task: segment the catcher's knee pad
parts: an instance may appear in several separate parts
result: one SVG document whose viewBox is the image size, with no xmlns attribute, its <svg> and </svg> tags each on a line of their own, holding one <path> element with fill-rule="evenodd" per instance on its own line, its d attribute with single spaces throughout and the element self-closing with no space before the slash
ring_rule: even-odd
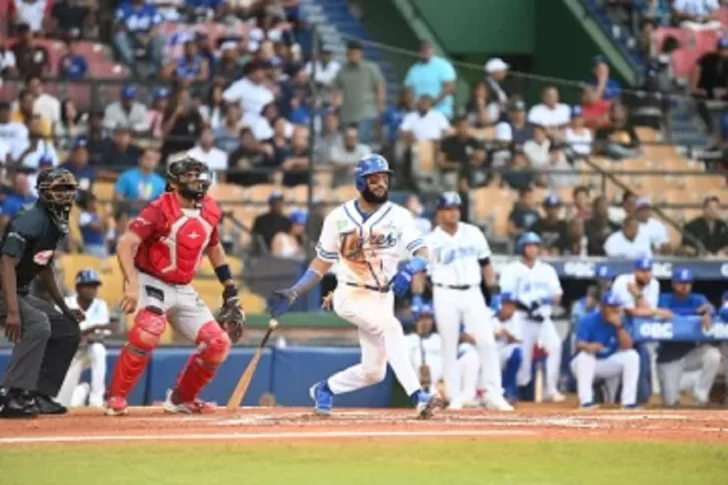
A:
<svg viewBox="0 0 728 485">
<path fill-rule="evenodd" d="M 179 377 L 176 387 L 176 396 L 179 402 L 190 402 L 194 400 L 202 389 L 211 381 L 220 365 L 226 360 L 231 344 L 229 337 L 215 321 L 207 323 L 201 328 L 197 338 L 198 351 L 190 357 Z"/>
<path fill-rule="evenodd" d="M 199 355 L 205 364 L 210 365 L 218 365 L 225 361 L 229 353 L 231 346 L 231 342 L 229 336 L 220 326 L 217 322 L 212 321 L 207 323 L 201 328 L 197 338 L 198 350 Z"/>
<path fill-rule="evenodd" d="M 162 310 L 155 307 L 145 307 L 136 314 L 133 327 L 129 332 L 127 345 L 132 347 L 139 353 L 149 353 L 157 347 L 166 327 L 166 319 Z"/>
</svg>

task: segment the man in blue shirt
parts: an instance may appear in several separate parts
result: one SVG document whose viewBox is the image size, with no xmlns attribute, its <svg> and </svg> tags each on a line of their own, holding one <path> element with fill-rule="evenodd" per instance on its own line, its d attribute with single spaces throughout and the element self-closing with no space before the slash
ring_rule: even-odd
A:
<svg viewBox="0 0 728 485">
<path fill-rule="evenodd" d="M 114 189 L 114 196 L 116 201 L 129 201 L 130 215 L 135 216 L 145 204 L 156 199 L 164 193 L 166 184 L 164 179 L 158 174 L 154 172 L 159 159 L 159 153 L 147 148 L 140 159 L 138 168 L 130 169 L 122 173 L 117 182 Z"/>
<path fill-rule="evenodd" d="M 157 73 L 161 71 L 163 60 L 163 51 L 166 39 L 157 32 L 157 28 L 163 21 L 155 6 L 142 0 L 125 0 L 119 6 L 115 15 L 115 22 L 116 32 L 113 38 L 113 43 L 116 48 L 123 63 L 134 68 L 138 50 L 143 50 L 154 68 Z"/>
<path fill-rule="evenodd" d="M 78 182 L 80 191 L 91 191 L 97 175 L 96 167 L 89 165 L 88 141 L 85 136 L 81 136 L 74 139 L 69 156 L 68 160 L 60 166 L 71 172 Z"/>
<path fill-rule="evenodd" d="M 4 228 L 11 219 L 22 210 L 26 209 L 33 205 L 37 199 L 32 193 L 27 174 L 21 172 L 17 172 L 14 177 L 13 182 L 13 188 L 12 192 L 8 194 L 0 206 L 0 228 Z"/>
<path fill-rule="evenodd" d="M 420 48 L 420 61 L 411 66 L 407 73 L 404 84 L 408 88 L 413 90 L 414 98 L 418 99 L 423 96 L 428 96 L 432 97 L 435 109 L 443 114 L 447 118 L 451 120 L 454 114 L 453 105 L 453 95 L 455 90 L 456 73 L 451 63 L 443 58 L 434 55 L 434 51 L 431 45 L 425 41 Z"/>
<path fill-rule="evenodd" d="M 571 369 L 576 378 L 579 401 L 582 408 L 589 409 L 596 407 L 593 396 L 593 387 L 595 378 L 601 378 L 606 380 L 621 379 L 622 386 L 621 403 L 624 409 L 631 409 L 636 407 L 638 377 L 639 377 L 639 355 L 633 348 L 633 341 L 627 330 L 623 326 L 623 316 L 622 305 L 615 293 L 609 291 L 601 297 L 600 311 L 587 314 L 580 323 L 576 338 L 576 354 L 571 363 Z"/>
<path fill-rule="evenodd" d="M 691 390 L 697 405 L 704 406 L 709 402 L 709 394 L 720 366 L 721 354 L 717 348 L 710 345 L 691 342 L 660 342 L 657 352 L 657 368 L 663 403 L 666 407 L 679 405 L 680 390 Z M 660 294 L 659 307 L 670 309 L 676 316 L 700 316 L 702 329 L 709 329 L 712 321 L 713 308 L 704 295 L 692 292 L 693 272 L 687 269 L 681 268 L 675 270 L 672 277 L 672 286 L 673 292 Z M 695 379 L 690 379 L 689 371 Z"/>
</svg>

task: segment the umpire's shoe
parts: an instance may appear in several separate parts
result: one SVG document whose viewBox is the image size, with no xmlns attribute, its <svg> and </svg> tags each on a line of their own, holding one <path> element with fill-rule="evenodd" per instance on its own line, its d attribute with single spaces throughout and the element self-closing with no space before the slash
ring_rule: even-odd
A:
<svg viewBox="0 0 728 485">
<path fill-rule="evenodd" d="M 49 415 L 59 415 L 66 414 L 68 411 L 66 407 L 54 401 L 50 398 L 44 395 L 40 394 L 36 394 L 35 401 L 38 408 L 40 414 Z"/>
<path fill-rule="evenodd" d="M 39 411 L 36 402 L 32 395 L 26 391 L 11 389 L 5 392 L 5 395 L 0 398 L 0 418 L 5 419 L 26 419 L 38 417 Z"/>
</svg>

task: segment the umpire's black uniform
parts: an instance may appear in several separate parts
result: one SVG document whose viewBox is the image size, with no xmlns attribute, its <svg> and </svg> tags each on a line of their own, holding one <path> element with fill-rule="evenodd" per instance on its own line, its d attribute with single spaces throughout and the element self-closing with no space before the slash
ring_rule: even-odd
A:
<svg viewBox="0 0 728 485">
<path fill-rule="evenodd" d="M 9 260 L 15 263 L 17 295 L 9 295 L 16 298 L 21 322 L 21 337 L 16 343 L 2 380 L 3 392 L 0 402 L 0 417 L 32 417 L 38 414 L 60 414 L 67 410 L 52 400 L 58 392 L 80 341 L 80 331 L 76 322 L 71 317 L 60 313 L 51 302 L 30 293 L 30 284 L 39 273 L 53 263 L 53 255 L 60 241 L 67 235 L 68 214 L 73 198 L 67 204 L 68 194 L 72 186 L 75 197 L 75 179 L 65 170 L 55 169 L 40 175 L 38 181 L 39 202 L 29 210 L 21 212 L 11 220 L 0 243 L 0 257 L 4 267 Z M 0 288 L 0 324 L 5 325 L 8 311 L 5 290 Z M 0 286 L 4 277 L 0 275 Z"/>
</svg>

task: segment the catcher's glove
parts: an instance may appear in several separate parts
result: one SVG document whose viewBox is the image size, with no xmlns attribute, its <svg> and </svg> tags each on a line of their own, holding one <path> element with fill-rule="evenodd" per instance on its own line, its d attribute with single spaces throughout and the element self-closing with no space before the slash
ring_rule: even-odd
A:
<svg viewBox="0 0 728 485">
<path fill-rule="evenodd" d="M 244 312 L 240 306 L 236 288 L 234 291 L 236 296 L 232 296 L 233 290 L 226 288 L 223 294 L 224 298 L 223 306 L 218 310 L 216 319 L 219 324 L 228 334 L 232 342 L 235 343 L 242 337 L 244 325 L 246 317 Z"/>
</svg>

